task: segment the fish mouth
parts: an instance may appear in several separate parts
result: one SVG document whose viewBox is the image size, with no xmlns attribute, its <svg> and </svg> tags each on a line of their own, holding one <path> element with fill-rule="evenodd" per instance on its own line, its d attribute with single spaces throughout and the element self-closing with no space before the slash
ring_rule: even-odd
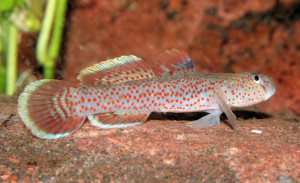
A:
<svg viewBox="0 0 300 183">
<path fill-rule="evenodd" d="M 275 94 L 276 90 L 276 88 L 273 82 L 273 80 L 267 90 L 267 92 L 264 98 L 264 100 L 267 100 L 268 99 Z"/>
</svg>

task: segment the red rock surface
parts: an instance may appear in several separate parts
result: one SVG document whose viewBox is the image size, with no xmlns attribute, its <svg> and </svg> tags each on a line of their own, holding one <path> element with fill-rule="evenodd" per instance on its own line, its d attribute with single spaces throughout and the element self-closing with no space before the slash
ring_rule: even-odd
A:
<svg viewBox="0 0 300 183">
<path fill-rule="evenodd" d="M 258 112 L 238 112 L 239 132 L 235 132 L 224 123 L 216 127 L 200 128 L 194 128 L 186 126 L 184 121 L 178 121 L 181 116 L 168 115 L 152 115 L 150 120 L 143 125 L 122 129 L 115 129 L 105 130 L 93 127 L 88 123 L 84 123 L 82 127 L 74 133 L 64 138 L 53 140 L 44 140 L 33 136 L 20 120 L 16 110 L 16 96 L 10 100 L 1 98 L 0 123 L 0 182 L 63 182 L 67 181 L 84 182 L 189 182 L 274 182 L 278 181 L 299 182 L 300 178 L 299 160 L 300 154 L 299 141 L 300 137 L 299 128 L 300 118 L 286 113 L 267 118 L 265 114 Z M 11 113 L 17 114 L 7 123 L 2 123 Z M 182 116 L 183 119 L 191 120 L 196 117 Z M 261 130 L 261 134 L 251 132 L 251 130 Z"/>
</svg>

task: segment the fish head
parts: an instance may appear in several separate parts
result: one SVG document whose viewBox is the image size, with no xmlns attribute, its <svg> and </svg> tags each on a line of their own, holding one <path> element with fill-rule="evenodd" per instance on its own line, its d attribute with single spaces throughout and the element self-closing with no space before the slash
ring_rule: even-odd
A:
<svg viewBox="0 0 300 183">
<path fill-rule="evenodd" d="M 236 107 L 240 107 L 249 106 L 262 102 L 268 99 L 276 92 L 276 88 L 275 86 L 272 78 L 263 74 L 246 72 L 245 73 L 239 74 L 234 74 L 230 75 L 230 77 L 229 81 L 223 83 L 223 90 L 225 94 L 225 99 L 228 105 Z"/>
<path fill-rule="evenodd" d="M 270 98 L 276 92 L 276 88 L 275 86 L 272 78 L 266 75 L 252 72 L 253 73 L 245 73 L 248 77 L 249 82 L 251 86 L 254 86 L 254 88 L 251 87 L 250 91 L 252 92 L 253 96 L 257 96 L 253 93 L 260 93 L 259 98 L 262 99 L 258 102 L 260 102 L 264 101 Z"/>
</svg>

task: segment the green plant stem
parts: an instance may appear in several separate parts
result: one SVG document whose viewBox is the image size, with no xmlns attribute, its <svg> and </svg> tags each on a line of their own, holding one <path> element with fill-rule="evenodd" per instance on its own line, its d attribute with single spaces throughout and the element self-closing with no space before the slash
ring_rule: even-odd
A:
<svg viewBox="0 0 300 183">
<path fill-rule="evenodd" d="M 8 43 L 9 43 L 7 48 L 6 61 L 7 72 L 6 79 L 6 94 L 11 95 L 14 93 L 15 89 L 15 85 L 17 77 L 17 60 L 18 40 L 18 30 L 13 24 L 9 23 L 8 26 Z"/>
<path fill-rule="evenodd" d="M 4 93 L 5 91 L 6 70 L 5 69 L 4 52 L 4 47 L 5 43 L 4 39 L 4 35 L 5 27 L 4 29 L 5 23 L 6 22 L 1 19 L 1 11 L 0 13 L 0 93 Z"/>
<path fill-rule="evenodd" d="M 44 70 L 44 78 L 53 78 L 54 76 L 54 72 L 47 71 L 45 71 L 49 69 L 49 62 L 54 62 L 48 57 L 47 50 L 48 44 L 50 37 L 50 35 L 54 18 L 55 13 L 55 9 L 57 2 L 57 0 L 50 0 L 48 1 L 47 2 L 46 9 L 44 17 L 38 39 L 37 44 L 36 52 L 37 54 L 37 58 L 40 64 L 43 66 Z M 47 72 L 47 76 L 46 74 Z"/>
<path fill-rule="evenodd" d="M 68 0 L 59 0 L 57 3 L 56 17 L 55 18 L 53 30 L 51 43 L 50 44 L 48 53 L 50 57 L 55 58 L 57 58 L 58 55 L 60 50 L 61 45 L 61 41 L 63 32 L 65 17 L 67 4 Z"/>
<path fill-rule="evenodd" d="M 55 74 L 55 59 L 54 61 L 50 61 L 46 62 L 43 66 L 43 77 L 46 79 L 50 79 L 54 78 Z"/>
<path fill-rule="evenodd" d="M 67 0 L 48 0 L 46 10 L 44 17 L 41 30 L 39 36 L 37 46 L 37 57 L 40 64 L 43 65 L 44 71 L 44 78 L 53 78 L 54 76 L 55 65 L 55 61 L 59 53 L 62 35 L 64 24 L 64 20 L 67 4 Z M 51 41 L 49 47 L 48 46 L 49 40 L 51 36 Z M 52 35 L 50 34 L 52 30 Z M 55 17 L 55 22 L 54 20 Z M 54 21 L 54 26 L 53 24 Z"/>
<path fill-rule="evenodd" d="M 0 93 L 4 93 L 5 91 L 5 84 L 6 72 L 5 67 L 1 66 L 0 67 Z"/>
</svg>

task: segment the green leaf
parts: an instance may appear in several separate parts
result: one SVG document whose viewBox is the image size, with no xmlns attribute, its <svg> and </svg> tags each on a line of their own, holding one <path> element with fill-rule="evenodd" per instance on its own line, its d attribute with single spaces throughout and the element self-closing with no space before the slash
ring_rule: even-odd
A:
<svg viewBox="0 0 300 183">
<path fill-rule="evenodd" d="M 15 5 L 18 6 L 19 6 L 24 3 L 25 3 L 26 0 L 16 0 L 16 1 Z"/>
<path fill-rule="evenodd" d="M 13 8 L 22 4 L 25 3 L 25 0 L 1 0 L 0 3 L 0 12 L 11 11 Z"/>
<path fill-rule="evenodd" d="M 19 6 L 21 7 L 16 7 L 10 14 L 9 19 L 18 29 L 24 32 L 38 32 L 41 26 L 41 20 L 32 13 L 29 8 L 24 6 Z"/>
<path fill-rule="evenodd" d="M 13 8 L 15 4 L 15 0 L 1 0 L 0 3 L 0 11 L 10 11 L 12 8 L 13 10 Z"/>
</svg>

